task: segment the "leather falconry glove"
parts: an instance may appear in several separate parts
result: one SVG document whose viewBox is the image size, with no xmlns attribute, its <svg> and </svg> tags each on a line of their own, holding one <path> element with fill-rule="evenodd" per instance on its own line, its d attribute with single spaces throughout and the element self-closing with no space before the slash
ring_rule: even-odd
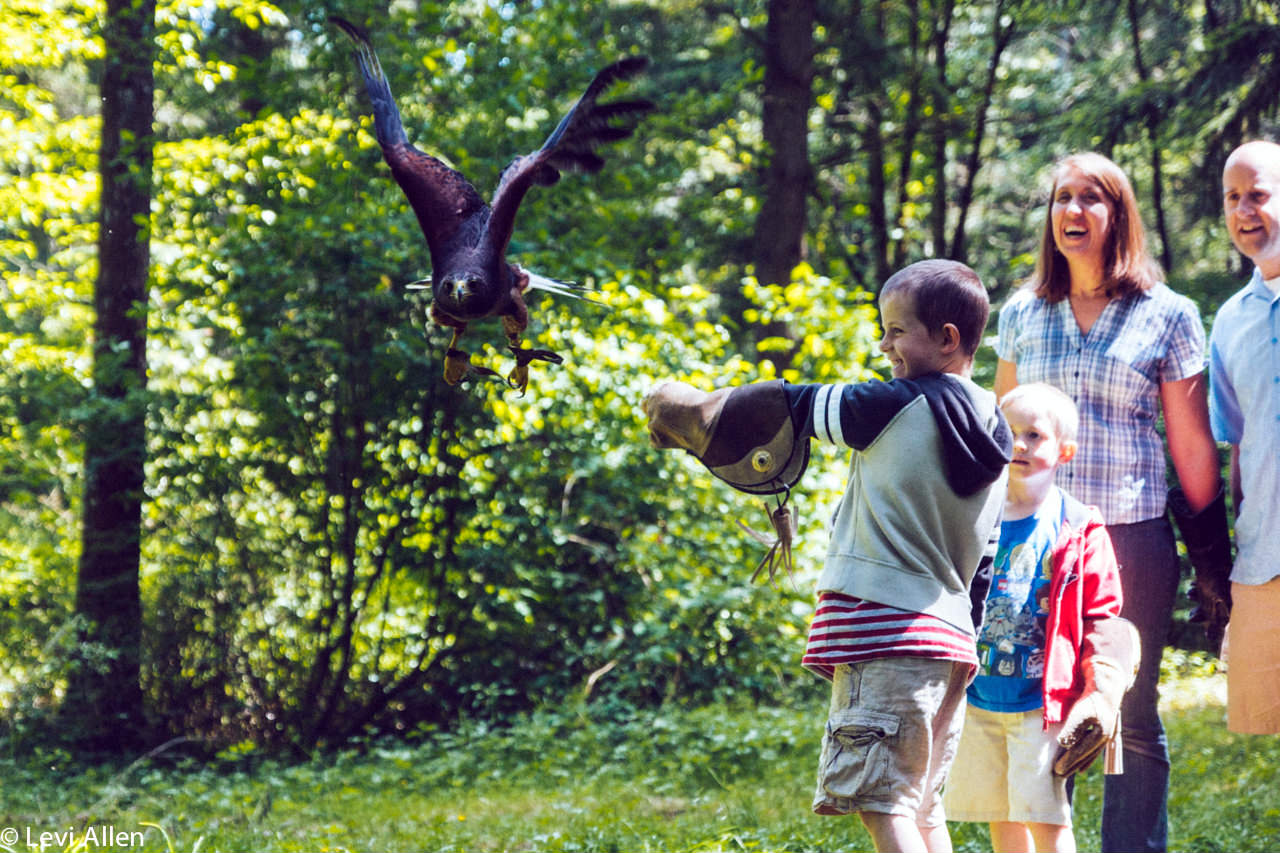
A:
<svg viewBox="0 0 1280 853">
<path fill-rule="evenodd" d="M 1120 748 L 1120 707 L 1125 694 L 1133 684 L 1140 658 L 1140 643 L 1136 629 L 1126 620 L 1115 617 L 1107 620 L 1104 643 L 1105 647 L 1082 659 L 1080 666 L 1084 681 L 1084 690 L 1065 716 L 1058 740 L 1062 747 L 1053 767 L 1054 774 L 1067 776 L 1085 770 L 1105 747 L 1108 751 L 1106 773 L 1122 773 L 1119 762 Z"/>
<path fill-rule="evenodd" d="M 664 382 L 646 396 L 641 406 L 647 417 L 650 443 L 657 448 L 681 448 L 695 456 L 712 474 L 740 491 L 752 494 L 775 494 L 788 491 L 802 476 L 809 459 L 809 442 L 794 422 L 781 380 L 704 392 L 683 382 Z"/>
<path fill-rule="evenodd" d="M 769 549 L 750 578 L 754 582 L 766 569 L 771 582 L 780 567 L 789 574 L 793 571 L 792 545 L 797 533 L 796 518 L 786 505 L 790 488 L 802 477 L 809 458 L 808 438 L 799 436 L 781 380 L 704 392 L 682 382 L 667 382 L 654 389 L 641 403 L 648 420 L 650 444 L 658 448 L 682 448 L 696 457 L 715 476 L 742 492 L 762 495 L 785 493 L 773 510 L 765 506 L 775 536 L 774 540 L 739 521 L 739 527 Z"/>
<path fill-rule="evenodd" d="M 1232 568 L 1231 543 L 1226 511 L 1225 490 L 1220 483 L 1217 495 L 1211 503 L 1198 512 L 1192 512 L 1182 489 L 1175 486 L 1168 491 L 1168 503 L 1184 543 L 1195 574 L 1194 596 L 1198 604 L 1188 621 L 1203 622 L 1210 649 L 1215 655 L 1220 652 L 1232 605 L 1230 575 Z"/>
<path fill-rule="evenodd" d="M 649 439 L 652 446 L 661 449 L 680 448 L 699 458 L 706 451 L 710 438 L 710 430 L 726 398 L 733 389 L 724 388 L 708 393 L 682 382 L 666 382 L 651 391 L 642 401 L 642 409 L 648 419 Z"/>
</svg>

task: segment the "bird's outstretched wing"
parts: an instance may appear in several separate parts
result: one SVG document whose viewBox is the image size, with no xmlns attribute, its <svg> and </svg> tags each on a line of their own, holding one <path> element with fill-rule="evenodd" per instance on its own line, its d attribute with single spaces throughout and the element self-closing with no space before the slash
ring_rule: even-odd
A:
<svg viewBox="0 0 1280 853">
<path fill-rule="evenodd" d="M 484 200 L 463 175 L 438 159 L 415 148 L 409 141 L 387 80 L 367 35 L 357 26 L 337 16 L 331 16 L 329 20 L 349 36 L 356 46 L 356 57 L 372 105 L 376 136 L 392 173 L 414 210 L 434 259 L 441 247 L 452 238 L 464 221 L 485 208 Z"/>
<path fill-rule="evenodd" d="M 492 212 L 489 222 L 489 238 L 500 253 L 504 253 L 511 237 L 517 210 L 525 194 L 532 185 L 550 185 L 558 181 L 561 171 L 580 172 L 598 172 L 605 163 L 595 150 L 599 145 L 627 138 L 633 134 L 640 119 L 656 108 L 652 102 L 644 99 L 597 103 L 598 97 L 616 82 L 634 77 L 648 65 L 648 57 L 634 56 L 617 61 L 599 71 L 583 94 L 540 148 L 531 154 L 516 158 L 503 172 L 492 200 Z"/>
</svg>

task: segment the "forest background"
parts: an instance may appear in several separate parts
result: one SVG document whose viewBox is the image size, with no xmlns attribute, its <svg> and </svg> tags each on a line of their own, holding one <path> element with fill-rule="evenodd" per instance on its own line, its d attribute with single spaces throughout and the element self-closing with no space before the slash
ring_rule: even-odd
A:
<svg viewBox="0 0 1280 853">
<path fill-rule="evenodd" d="M 796 381 L 862 380 L 879 375 L 875 293 L 890 271 L 926 256 L 956 257 L 977 268 L 997 305 L 1030 273 L 1047 203 L 1046 169 L 1063 153 L 1099 149 L 1124 166 L 1137 186 L 1152 245 L 1174 288 L 1197 299 L 1205 322 L 1248 274 L 1220 224 L 1220 164 L 1237 141 L 1273 131 L 1280 92 L 1278 5 L 1250 0 L 1047 2 L 942 0 L 709 2 L 309 2 L 13 0 L 0 24 L 0 726 L 9 753 L 135 754 L 166 743 L 191 756 L 246 749 L 291 756 L 391 735 L 406 742 L 572 700 L 607 718 L 668 707 L 773 705 L 818 694 L 798 663 L 828 516 L 843 482 L 844 459 L 818 452 L 793 503 L 802 518 L 796 577 L 769 587 L 746 583 L 764 550 L 735 524 L 766 525 L 760 504 L 717 484 L 691 459 L 649 449 L 637 403 L 656 381 L 673 376 L 706 386 L 781 376 Z M 326 18 L 335 12 L 368 27 L 415 143 L 467 173 L 486 196 L 510 157 L 535 149 L 596 69 L 621 55 L 647 53 L 654 64 L 629 90 L 659 104 L 634 139 L 609 147 L 605 171 L 529 193 L 509 255 L 537 272 L 594 286 L 607 308 L 535 297 L 529 339 L 568 355 L 565 366 L 538 368 L 523 398 L 492 382 L 446 387 L 440 373 L 446 334 L 425 321 L 425 299 L 402 286 L 429 273 L 424 241 L 372 138 L 368 104 L 348 44 Z M 500 362 L 496 327 L 469 336 L 479 361 Z M 1200 648 L 1183 595 L 1172 645 Z M 986 349 L 977 378 L 990 382 L 993 355 Z"/>
</svg>

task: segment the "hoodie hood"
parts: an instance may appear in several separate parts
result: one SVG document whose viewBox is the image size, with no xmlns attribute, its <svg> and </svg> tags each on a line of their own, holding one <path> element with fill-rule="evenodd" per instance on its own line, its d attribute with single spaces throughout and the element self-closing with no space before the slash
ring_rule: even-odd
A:
<svg viewBox="0 0 1280 853">
<path fill-rule="evenodd" d="M 960 379 L 944 374 L 930 374 L 913 380 L 928 401 L 942 440 L 945 478 L 952 489 L 962 497 L 970 496 L 993 483 L 1002 473 L 1012 458 L 1012 434 L 1003 415 L 997 406 L 987 413 L 980 412 L 962 386 Z"/>
</svg>

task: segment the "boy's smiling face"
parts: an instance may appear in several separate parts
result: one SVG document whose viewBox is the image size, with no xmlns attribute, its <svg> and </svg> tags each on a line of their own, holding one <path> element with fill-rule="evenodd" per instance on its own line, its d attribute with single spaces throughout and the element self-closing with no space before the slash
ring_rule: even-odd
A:
<svg viewBox="0 0 1280 853">
<path fill-rule="evenodd" d="M 948 359 L 948 353 L 944 350 L 945 332 L 934 336 L 919 319 L 915 311 L 914 296 L 900 287 L 883 294 L 879 303 L 883 335 L 879 347 L 889 360 L 893 378 L 907 379 L 942 370 Z"/>
</svg>

